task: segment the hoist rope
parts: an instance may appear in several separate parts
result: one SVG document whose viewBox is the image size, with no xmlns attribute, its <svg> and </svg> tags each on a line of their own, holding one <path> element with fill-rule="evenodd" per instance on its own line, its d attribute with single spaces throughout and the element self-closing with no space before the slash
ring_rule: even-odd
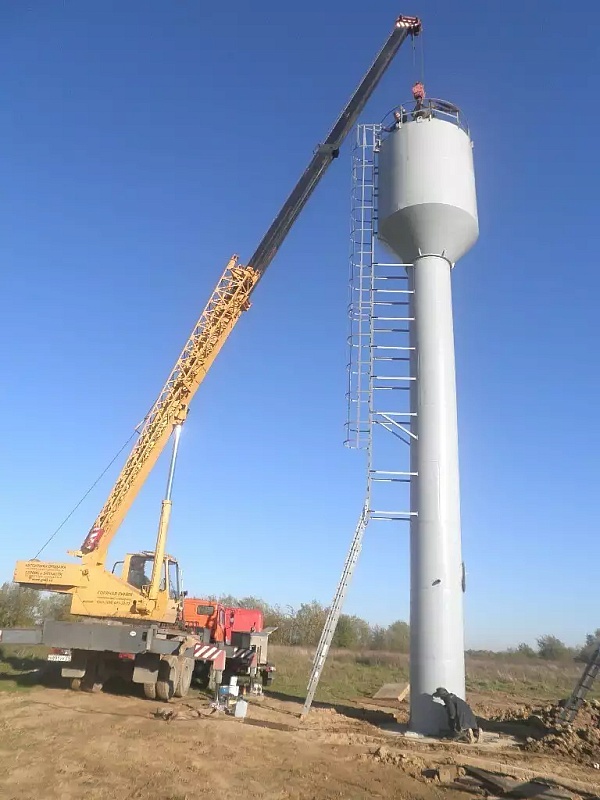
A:
<svg viewBox="0 0 600 800">
<path fill-rule="evenodd" d="M 34 557 L 34 560 L 38 558 L 48 545 L 55 537 L 69 520 L 110 469 L 130 443 L 138 434 L 137 427 L 96 479 L 69 513 L 47 540 Z"/>
</svg>

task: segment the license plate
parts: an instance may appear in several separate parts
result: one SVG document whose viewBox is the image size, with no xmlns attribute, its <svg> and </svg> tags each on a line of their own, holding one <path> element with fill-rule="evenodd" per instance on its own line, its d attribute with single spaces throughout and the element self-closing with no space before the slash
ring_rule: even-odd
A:
<svg viewBox="0 0 600 800">
<path fill-rule="evenodd" d="M 71 654 L 50 654 L 46 657 L 48 661 L 59 662 L 71 662 L 72 658 Z"/>
</svg>

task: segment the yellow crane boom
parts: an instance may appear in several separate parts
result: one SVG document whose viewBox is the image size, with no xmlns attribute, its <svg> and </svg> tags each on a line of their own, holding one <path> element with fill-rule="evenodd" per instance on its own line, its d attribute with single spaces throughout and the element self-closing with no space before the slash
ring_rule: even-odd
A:
<svg viewBox="0 0 600 800">
<path fill-rule="evenodd" d="M 260 275 L 252 267 L 240 265 L 235 254 L 229 262 L 158 397 L 145 419 L 138 438 L 121 471 L 109 496 L 80 549 L 70 554 L 81 558 L 81 565 L 42 562 L 35 559 L 17 562 L 14 577 L 16 582 L 29 586 L 68 592 L 79 598 L 73 605 L 73 613 L 93 614 L 93 595 L 100 585 L 117 582 L 122 586 L 103 589 L 104 593 L 120 592 L 122 599 L 111 615 L 130 616 L 130 608 L 136 607 L 132 614 L 151 613 L 144 600 L 148 596 L 104 569 L 108 547 L 142 486 L 169 440 L 174 427 L 185 420 L 190 403 L 216 357 L 241 315 L 250 305 L 249 297 Z"/>
<path fill-rule="evenodd" d="M 81 555 L 94 554 L 95 559 L 103 561 L 110 542 L 129 510 L 138 492 L 150 473 L 168 441 L 174 425 L 185 420 L 190 403 L 212 364 L 242 313 L 249 307 L 249 295 L 259 277 L 255 269 L 237 264 L 237 256 L 233 256 L 230 260 L 157 399 L 145 419 L 139 436 L 108 498 L 81 547 Z"/>
</svg>

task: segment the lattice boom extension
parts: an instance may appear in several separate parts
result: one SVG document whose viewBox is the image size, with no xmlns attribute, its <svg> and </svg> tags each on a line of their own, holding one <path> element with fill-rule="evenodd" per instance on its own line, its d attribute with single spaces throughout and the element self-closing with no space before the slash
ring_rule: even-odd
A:
<svg viewBox="0 0 600 800">
<path fill-rule="evenodd" d="M 109 497 L 81 548 L 83 554 L 94 552 L 102 559 L 111 540 L 126 514 L 138 491 L 152 469 L 168 440 L 174 424 L 184 421 L 191 401 L 221 348 L 241 315 L 249 306 L 249 296 L 260 275 L 254 268 L 238 265 L 236 256 L 232 256 L 214 292 L 194 328 L 177 362 L 152 408 L 145 419 L 139 437 L 126 462 Z"/>
</svg>

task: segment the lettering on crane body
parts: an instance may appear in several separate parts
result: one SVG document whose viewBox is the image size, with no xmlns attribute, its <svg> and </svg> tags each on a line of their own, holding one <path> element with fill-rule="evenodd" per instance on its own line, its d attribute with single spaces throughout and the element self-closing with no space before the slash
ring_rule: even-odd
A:
<svg viewBox="0 0 600 800">
<path fill-rule="evenodd" d="M 14 578 L 16 582 L 28 583 L 51 584 L 71 585 L 75 586 L 82 585 L 81 565 L 56 562 L 44 562 L 32 560 L 28 561 L 17 562 Z"/>
</svg>

